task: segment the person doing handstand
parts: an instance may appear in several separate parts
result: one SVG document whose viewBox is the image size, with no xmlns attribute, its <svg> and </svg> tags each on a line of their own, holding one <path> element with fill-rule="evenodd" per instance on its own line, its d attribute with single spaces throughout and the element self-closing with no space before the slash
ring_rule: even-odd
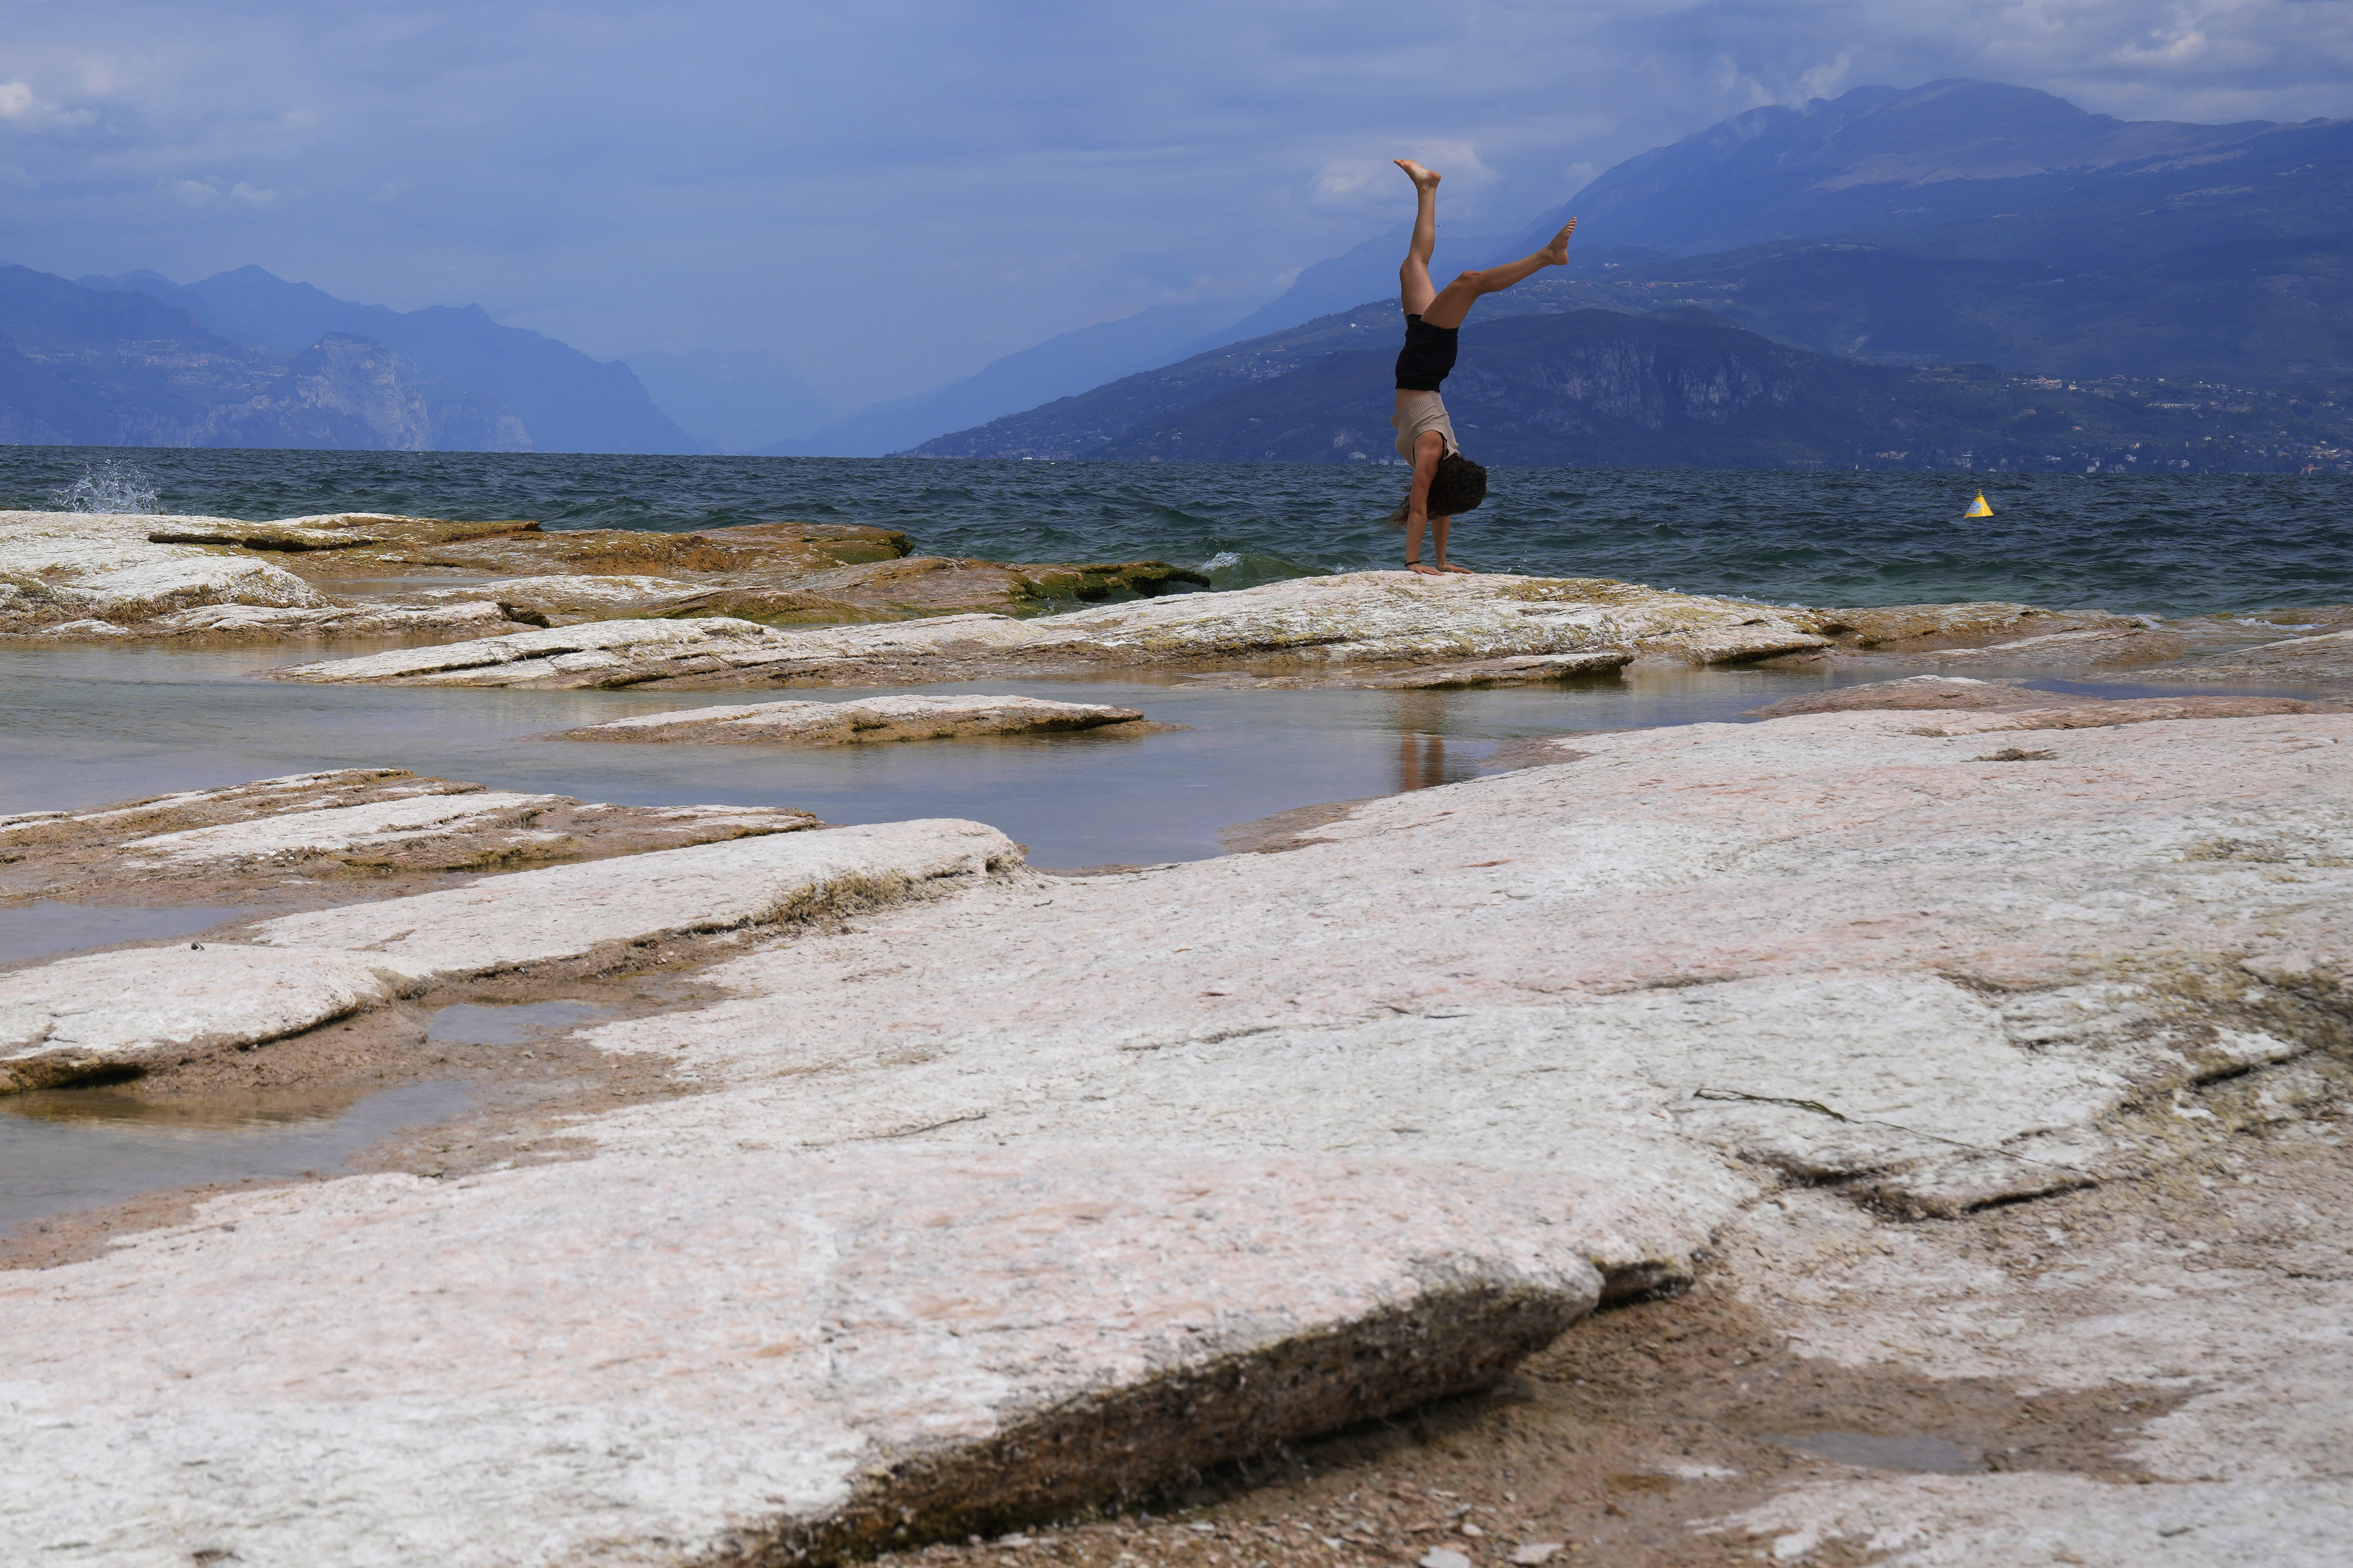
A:
<svg viewBox="0 0 2353 1568">
<path fill-rule="evenodd" d="M 1449 563 L 1446 555 L 1450 518 L 1478 506 L 1485 494 L 1485 469 L 1462 457 L 1439 390 L 1456 361 L 1459 329 L 1479 297 L 1506 289 L 1546 267 L 1564 265 L 1576 219 L 1570 219 L 1544 249 L 1509 264 L 1461 273 L 1441 290 L 1434 288 L 1429 270 L 1436 233 L 1435 193 L 1442 176 L 1409 159 L 1393 160 L 1415 184 L 1418 209 L 1408 254 L 1400 268 L 1401 306 L 1406 317 L 1406 341 L 1396 364 L 1396 451 L 1413 467 L 1408 500 L 1388 520 L 1406 530 L 1405 553 L 1409 570 L 1432 575 L 1470 570 Z M 1419 561 L 1425 522 L 1434 521 L 1435 565 Z"/>
</svg>

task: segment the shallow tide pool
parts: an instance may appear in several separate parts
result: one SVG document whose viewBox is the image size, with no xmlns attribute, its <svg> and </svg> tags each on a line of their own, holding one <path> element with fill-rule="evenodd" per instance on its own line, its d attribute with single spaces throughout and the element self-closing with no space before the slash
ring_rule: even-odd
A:
<svg viewBox="0 0 2353 1568">
<path fill-rule="evenodd" d="M 0 653 L 0 812 L 58 809 L 313 770 L 386 765 L 507 789 L 638 805 L 728 804 L 795 806 L 840 825 L 948 816 L 986 821 L 1028 846 L 1033 864 L 1054 868 L 1196 858 L 1219 853 L 1218 829 L 1308 804 L 1387 794 L 1473 776 L 1499 742 L 1526 736 L 1732 719 L 1760 704 L 1830 683 L 1821 676 L 1749 670 L 1647 670 L 1558 686 L 1455 692 L 1211 689 L 1131 680 L 1009 680 L 892 689 L 1008 692 L 1122 704 L 1187 730 L 1131 738 L 1072 735 L 810 749 L 532 741 L 530 735 L 669 709 L 782 699 L 839 700 L 874 692 L 855 690 L 746 692 L 513 691 L 303 686 L 257 679 L 252 672 L 289 662 L 285 650 L 205 654 L 104 650 Z"/>
<path fill-rule="evenodd" d="M 1071 735 L 807 749 L 533 741 L 532 735 L 669 709 L 779 699 L 843 700 L 864 691 L 650 693 L 315 687 L 258 679 L 253 672 L 290 661 L 286 650 L 211 653 L 100 649 L 0 652 L 0 813 L 62 809 L 314 770 L 387 765 L 498 788 L 638 805 L 732 804 L 798 807 L 841 825 L 940 816 L 978 819 L 1028 845 L 1032 865 L 1064 869 L 1205 858 L 1219 853 L 1219 830 L 1303 805 L 1401 792 L 1475 777 L 1500 742 L 1523 737 L 1735 720 L 1760 704 L 1831 685 L 1887 677 L 1884 669 L 1829 676 L 1750 669 L 1642 669 L 1562 685 L 1462 692 L 1203 689 L 1168 681 L 1017 680 L 892 689 L 1006 692 L 1122 704 L 1186 730 L 1133 737 Z M 0 1099 L 0 1236 L 28 1219 L 195 1184 L 335 1171 L 353 1152 L 405 1127 L 462 1111 L 467 1090 L 427 1084 L 358 1098 L 292 1096 L 174 1110 L 117 1088 Z M 117 903 L 0 905 L 0 965 L 123 942 L 182 936 L 239 917 L 237 908 L 147 909 L 129 879 Z M 434 1021 L 441 1037 L 519 1044 L 597 1011 L 554 1003 L 522 1008 L 448 1007 Z M 2158 689 L 2049 681 L 2056 689 L 2132 696 Z"/>
</svg>

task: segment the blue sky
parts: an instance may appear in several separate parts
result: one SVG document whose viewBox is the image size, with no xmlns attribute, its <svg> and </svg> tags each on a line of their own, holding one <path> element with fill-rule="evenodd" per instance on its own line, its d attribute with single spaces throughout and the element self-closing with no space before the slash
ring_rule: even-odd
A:
<svg viewBox="0 0 2353 1568">
<path fill-rule="evenodd" d="M 1403 184 L 1384 161 L 1407 153 L 1444 165 L 1453 214 L 1514 226 L 1615 161 L 1757 104 L 1962 75 L 2033 85 L 2120 117 L 2212 121 L 2353 115 L 2353 0 L 1881 0 L 1394 4 L 1388 0 L 1195 0 L 1187 6 L 929 0 L 793 4 L 387 0 L 364 8 L 261 0 L 0 0 L 0 258 L 71 275 L 150 267 L 183 281 L 249 262 L 343 296 L 401 307 L 471 302 L 603 355 L 705 345 L 776 350 L 847 404 L 917 391 L 1055 332 L 1177 300 L 1259 297 L 1404 215 Z"/>
</svg>

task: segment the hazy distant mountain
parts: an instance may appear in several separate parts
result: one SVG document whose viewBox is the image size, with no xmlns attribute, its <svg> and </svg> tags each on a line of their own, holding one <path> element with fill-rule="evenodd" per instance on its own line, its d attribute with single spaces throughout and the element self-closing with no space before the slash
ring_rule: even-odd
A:
<svg viewBox="0 0 2353 1568">
<path fill-rule="evenodd" d="M 1208 400 L 1235 388 L 1282 377 L 1334 354 L 1394 342 L 1399 331 L 1394 300 L 1326 316 L 1291 329 L 1211 350 L 974 427 L 934 438 L 913 449 L 915 456 L 953 458 L 1070 458 L 1099 447 L 1138 422 Z"/>
<path fill-rule="evenodd" d="M 495 402 L 434 379 L 379 342 L 349 334 L 330 332 L 292 358 L 280 376 L 249 403 L 218 411 L 199 445 L 411 450 L 523 451 L 533 449 L 521 417 Z"/>
<path fill-rule="evenodd" d="M 1412 226 L 1406 221 L 1339 256 L 1303 269 L 1287 291 L 1194 348 L 1198 352 L 1293 327 L 1336 311 L 1349 310 L 1366 300 L 1387 296 L 1394 304 L 1398 286 L 1398 274 Z M 1433 268 L 1441 279 L 1461 270 L 1488 264 L 1514 237 L 1506 230 L 1442 222 Z M 1397 179 L 1402 205 L 1411 191 L 1401 174 Z"/>
<path fill-rule="evenodd" d="M 493 399 L 447 384 L 374 341 L 331 332 L 284 363 L 206 331 L 188 313 L 141 292 L 100 291 L 19 267 L 0 267 L 0 440 L 27 444 L 329 447 L 380 449 L 529 449 L 522 421 Z"/>
<path fill-rule="evenodd" d="M 1910 89 L 1870 86 L 1797 108 L 1765 106 L 1618 164 L 1523 230 L 1522 242 L 1534 243 L 1574 214 L 1585 240 L 1694 255 L 1805 237 L 1861 236 L 1927 253 L 2107 265 L 2203 243 L 2353 228 L 2353 122 L 2200 124 L 2124 121 L 2087 112 L 2045 92 L 1998 83 L 1947 79 Z"/>
<path fill-rule="evenodd" d="M 802 439 L 780 441 L 758 449 L 770 455 L 875 456 L 903 450 L 935 436 L 1088 388 L 1184 351 L 1242 314 L 1245 307 L 1229 302 L 1200 302 L 1152 308 L 1129 317 L 1070 331 L 993 362 L 973 375 L 924 395 L 861 410 Z"/>
<path fill-rule="evenodd" d="M 747 453 L 781 438 L 801 437 L 842 416 L 847 405 L 824 397 L 778 356 L 765 351 L 724 351 L 707 349 L 688 353 L 650 351 L 622 355 L 659 407 L 710 453 Z"/>
<path fill-rule="evenodd" d="M 310 285 L 283 280 L 258 267 L 246 267 L 181 287 L 151 271 L 78 280 L 87 289 L 140 293 L 186 310 L 196 323 L 239 345 L 284 362 L 304 352 L 331 331 L 361 337 L 384 344 L 432 377 L 502 405 L 522 420 L 533 448 L 543 451 L 684 453 L 699 449 L 695 442 L 658 407 L 628 365 L 596 361 L 566 344 L 528 330 L 500 325 L 477 306 L 435 307 L 406 312 L 339 300 Z"/>
</svg>

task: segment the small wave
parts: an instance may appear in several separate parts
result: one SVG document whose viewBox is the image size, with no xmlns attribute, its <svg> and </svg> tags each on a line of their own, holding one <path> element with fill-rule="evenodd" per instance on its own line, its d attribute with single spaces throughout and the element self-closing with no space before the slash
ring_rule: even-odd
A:
<svg viewBox="0 0 2353 1568">
<path fill-rule="evenodd" d="M 1256 550 L 1245 543 L 1237 548 L 1219 548 L 1196 568 L 1209 576 L 1213 586 L 1221 589 L 1235 589 L 1303 576 L 1324 574 L 1333 569 Z"/>
<path fill-rule="evenodd" d="M 121 459 L 107 459 L 88 467 L 73 484 L 49 492 L 60 510 L 82 513 L 124 513 L 154 514 L 161 489 L 147 471 Z"/>
</svg>

